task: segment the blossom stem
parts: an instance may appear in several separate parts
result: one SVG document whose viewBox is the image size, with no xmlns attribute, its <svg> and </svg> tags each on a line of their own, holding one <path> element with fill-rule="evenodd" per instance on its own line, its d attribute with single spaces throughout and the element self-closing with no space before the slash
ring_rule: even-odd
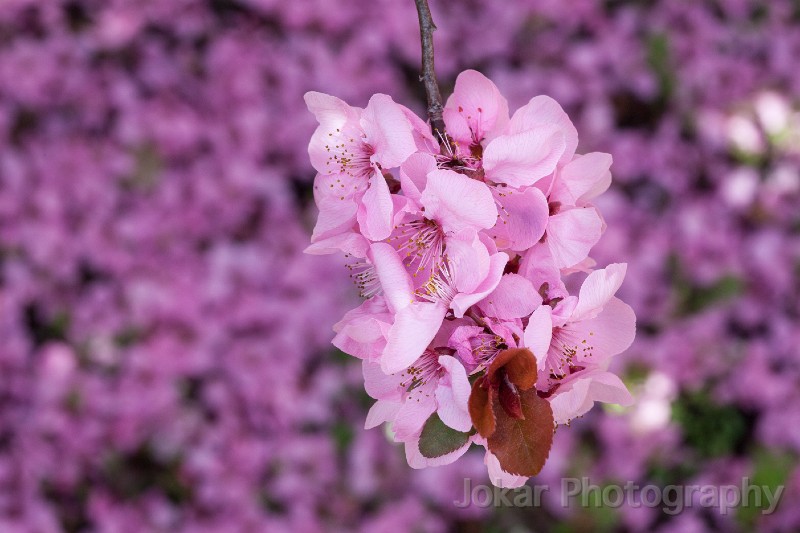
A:
<svg viewBox="0 0 800 533">
<path fill-rule="evenodd" d="M 469 309 L 465 314 L 465 315 L 473 320 L 477 325 L 482 327 L 486 329 L 487 331 L 492 332 L 485 320 L 479 316 L 477 314 L 473 309 Z"/>
<path fill-rule="evenodd" d="M 438 140 L 443 153 L 450 150 L 450 142 L 447 136 L 443 116 L 443 107 L 441 95 L 435 73 L 434 62 L 434 52 L 433 33 L 436 29 L 427 0 L 415 0 L 419 18 L 422 58 L 422 72 L 420 79 L 424 85 L 427 97 L 427 111 L 432 132 Z"/>
</svg>

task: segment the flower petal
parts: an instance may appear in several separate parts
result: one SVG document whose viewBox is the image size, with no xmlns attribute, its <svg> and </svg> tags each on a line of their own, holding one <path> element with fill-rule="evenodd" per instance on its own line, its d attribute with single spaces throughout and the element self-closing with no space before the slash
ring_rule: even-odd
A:
<svg viewBox="0 0 800 533">
<path fill-rule="evenodd" d="M 576 380 L 571 383 L 569 388 L 561 387 L 557 390 L 557 394 L 551 397 L 550 402 L 553 413 L 554 420 L 556 424 L 565 424 L 589 410 L 593 404 L 591 400 L 587 398 L 590 382 L 590 378 Z"/>
<path fill-rule="evenodd" d="M 386 243 L 373 243 L 370 249 L 370 258 L 374 266 L 390 310 L 396 312 L 415 301 L 413 283 L 396 250 Z"/>
<path fill-rule="evenodd" d="M 358 211 L 358 220 L 362 235 L 373 241 L 379 241 L 388 238 L 391 233 L 393 226 L 394 203 L 385 179 L 381 173 L 376 171 L 369 179 L 369 186 L 362 199 L 362 203 Z"/>
<path fill-rule="evenodd" d="M 463 317 L 468 308 L 481 300 L 495 289 L 501 278 L 506 265 L 508 261 L 508 255 L 502 252 L 498 252 L 490 257 L 489 271 L 487 276 L 473 292 L 468 294 L 464 293 L 460 293 L 456 295 L 451 303 L 451 307 L 455 316 L 459 318 Z"/>
<path fill-rule="evenodd" d="M 561 278 L 560 272 L 554 261 L 547 244 L 536 244 L 525 253 L 520 264 L 519 274 L 524 276 L 532 282 L 537 291 L 546 291 L 539 293 L 550 299 L 559 298 L 564 298 L 569 295 Z"/>
<path fill-rule="evenodd" d="M 472 230 L 464 230 L 447 238 L 446 243 L 446 253 L 453 283 L 458 292 L 465 293 L 473 292 L 485 279 L 489 273 L 490 263 L 490 255 L 485 246 Z"/>
<path fill-rule="evenodd" d="M 429 153 L 438 153 L 439 149 L 439 145 L 436 139 L 435 139 L 427 122 L 423 120 L 415 113 L 403 105 L 397 104 L 401 109 L 411 125 L 413 137 L 418 151 Z"/>
<path fill-rule="evenodd" d="M 361 235 L 352 231 L 348 231 L 350 232 L 337 234 L 327 238 L 316 240 L 303 251 L 311 255 L 326 255 L 341 252 L 348 255 L 359 258 L 365 257 L 370 244 L 368 240 Z"/>
<path fill-rule="evenodd" d="M 468 410 L 468 400 L 471 389 L 465 368 L 458 360 L 451 356 L 439 356 L 439 364 L 446 370 L 446 375 L 442 377 L 436 390 L 436 397 L 438 405 L 437 412 L 442 422 L 454 429 L 465 432 L 472 428 L 472 422 Z"/>
<path fill-rule="evenodd" d="M 316 224 L 312 233 L 311 242 L 315 243 L 340 234 L 344 233 L 353 228 L 356 219 L 357 207 L 356 203 L 350 199 L 335 199 L 319 205 L 319 213 Z"/>
<path fill-rule="evenodd" d="M 578 303 L 571 318 L 573 321 L 597 316 L 604 306 L 612 297 L 620 287 L 625 276 L 628 264 L 620 263 L 608 265 L 605 269 L 597 270 L 588 275 L 581 286 L 578 298 Z"/>
<path fill-rule="evenodd" d="M 546 125 L 556 127 L 564 135 L 565 147 L 560 159 L 560 163 L 567 163 L 572 159 L 578 144 L 578 133 L 565 111 L 554 99 L 544 95 L 533 97 L 527 104 L 516 111 L 510 121 L 509 128 L 511 133 L 526 131 Z"/>
<path fill-rule="evenodd" d="M 482 301 L 479 306 L 486 316 L 507 320 L 526 317 L 532 313 L 541 303 L 542 299 L 529 280 L 517 274 L 510 273 L 502 276 L 495 290 Z"/>
<path fill-rule="evenodd" d="M 564 135 L 556 128 L 552 126 L 544 126 L 514 134 L 500 136 L 491 141 L 485 148 L 483 156 L 483 164 L 486 176 L 495 182 L 502 183 L 515 187 L 530 186 L 540 179 L 552 173 L 565 149 Z"/>
<path fill-rule="evenodd" d="M 395 417 L 392 427 L 394 434 L 395 442 L 405 442 L 418 436 L 427 420 L 436 410 L 436 402 L 432 389 L 428 394 L 420 394 L 415 398 L 410 398 L 403 402 Z"/>
<path fill-rule="evenodd" d="M 493 187 L 492 191 L 495 199 L 499 206 L 499 217 L 496 224 L 489 232 L 499 247 L 521 252 L 528 249 L 540 240 L 545 230 L 549 216 L 548 203 L 542 191 L 535 187 L 530 187 L 520 191 L 509 188 Z"/>
<path fill-rule="evenodd" d="M 362 362 L 362 370 L 365 386 L 365 390 L 370 397 L 380 400 L 384 400 L 397 402 L 401 402 L 403 396 L 404 390 L 401 386 L 402 379 L 395 374 L 385 374 L 381 369 L 380 364 L 366 361 Z"/>
<path fill-rule="evenodd" d="M 361 115 L 362 109 L 351 106 L 342 100 L 334 96 L 314 91 L 308 91 L 303 97 L 308 108 L 315 116 L 320 125 L 326 128 L 337 128 L 352 120 L 358 121 Z"/>
<path fill-rule="evenodd" d="M 453 171 L 444 169 L 436 169 L 429 173 L 426 187 L 421 197 L 420 201 L 425 208 L 425 216 L 438 222 L 446 232 L 456 232 L 467 228 L 476 230 L 492 228 L 495 224 L 497 219 L 497 210 L 489 188 L 484 184 Z"/>
<path fill-rule="evenodd" d="M 551 312 L 551 307 L 548 305 L 541 305 L 533 312 L 525 329 L 524 334 L 524 344 L 536 357 L 538 370 L 542 371 L 546 369 L 547 356 L 552 339 L 552 330 L 553 326 Z"/>
<path fill-rule="evenodd" d="M 482 74 L 474 70 L 466 70 L 458 75 L 452 95 L 448 99 L 444 109 L 443 116 L 446 123 L 448 135 L 467 146 L 481 142 L 490 132 L 502 130 L 507 124 L 509 120 L 509 113 L 507 101 L 500 93 L 494 83 Z"/>
<path fill-rule="evenodd" d="M 378 400 L 371 407 L 367 415 L 364 428 L 367 429 L 371 429 L 385 422 L 393 420 L 400 408 L 402 404 L 394 402 Z"/>
<path fill-rule="evenodd" d="M 427 183 L 427 175 L 438 167 L 435 158 L 430 154 L 419 152 L 410 156 L 402 165 L 400 169 L 400 178 L 401 188 L 404 195 L 418 202 Z"/>
<path fill-rule="evenodd" d="M 617 375 L 610 372 L 603 372 L 596 375 L 591 383 L 589 395 L 595 401 L 616 404 L 622 406 L 629 406 L 634 403 L 634 399 L 623 382 Z"/>
<path fill-rule="evenodd" d="M 593 246 L 598 242 L 602 234 L 603 222 L 596 209 L 589 207 L 565 210 L 549 218 L 547 230 L 547 242 L 553 258 L 554 264 L 559 268 L 571 267 L 585 259 Z"/>
<path fill-rule="evenodd" d="M 497 457 L 487 449 L 484 459 L 484 463 L 486 464 L 490 480 L 493 485 L 500 488 L 517 488 L 523 486 L 529 478 L 528 477 L 511 474 L 503 470 Z"/>
<path fill-rule="evenodd" d="M 472 369 L 478 366 L 479 362 L 475 358 L 473 351 L 473 347 L 471 342 L 473 338 L 484 333 L 484 328 L 480 326 L 469 325 L 455 327 L 447 342 L 447 346 L 452 349 L 456 350 L 456 354 L 461 361 Z"/>
<path fill-rule="evenodd" d="M 569 323 L 563 331 L 567 331 L 574 344 L 579 347 L 579 354 L 586 354 L 585 359 L 597 364 L 602 364 L 611 357 L 625 351 L 633 342 L 636 329 L 636 320 L 634 312 L 630 306 L 616 298 L 611 298 L 603 307 L 602 311 L 594 318 Z M 585 353 L 582 347 L 587 348 Z"/>
<path fill-rule="evenodd" d="M 380 164 L 382 168 L 388 169 L 400 166 L 408 157 L 416 151 L 416 145 L 412 131 L 412 127 L 401 106 L 395 103 L 390 96 L 382 94 L 375 94 L 371 98 L 362 115 L 361 124 L 366 135 L 366 141 L 374 151 L 371 160 L 376 163 Z"/>
<path fill-rule="evenodd" d="M 346 313 L 342 319 L 332 327 L 336 334 L 332 341 L 333 345 L 343 351 L 355 357 L 367 360 L 377 360 L 385 347 L 385 339 L 393 318 L 386 306 L 385 301 L 382 297 L 378 296 L 365 301 L 358 307 Z"/>
<path fill-rule="evenodd" d="M 551 194 L 551 200 L 555 200 L 567 205 L 584 205 L 593 198 L 603 193 L 609 186 L 611 182 L 611 174 L 609 170 L 612 163 L 612 155 L 605 153 L 596 152 L 577 157 L 563 167 L 559 173 L 553 187 Z"/>
<path fill-rule="evenodd" d="M 590 410 L 596 400 L 607 403 L 614 403 L 625 406 L 632 404 L 633 399 L 623 382 L 613 373 L 602 371 L 592 371 L 570 383 L 570 387 L 565 390 L 563 387 L 552 397 L 551 402 L 555 423 L 564 424 Z"/>
<path fill-rule="evenodd" d="M 395 318 L 395 323 L 390 327 L 386 347 L 381 357 L 381 368 L 386 373 L 393 373 L 401 371 L 413 363 L 422 354 L 436 334 L 445 316 L 447 309 L 444 305 L 425 302 L 415 302 L 397 311 Z"/>
</svg>

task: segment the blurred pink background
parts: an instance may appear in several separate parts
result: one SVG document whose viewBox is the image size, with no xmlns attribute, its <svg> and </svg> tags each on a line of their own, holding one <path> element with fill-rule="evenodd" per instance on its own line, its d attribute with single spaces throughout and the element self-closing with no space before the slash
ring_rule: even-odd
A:
<svg viewBox="0 0 800 533">
<path fill-rule="evenodd" d="M 770 516 L 751 506 L 723 514 L 696 506 L 672 517 L 655 508 L 563 508 L 554 496 L 537 508 L 456 508 L 465 480 L 488 483 L 480 452 L 447 467 L 414 472 L 380 430 L 362 430 L 367 407 L 359 362 L 331 349 L 332 325 L 357 299 L 341 258 L 303 256 L 314 217 L 306 146 L 316 123 L 301 99 L 306 90 L 326 91 L 361 107 L 377 91 L 422 113 L 417 17 L 412 0 L 4 0 L 0 5 L 0 533 L 81 532 L 550 531 L 798 531 L 800 484 L 800 207 L 800 6 L 792 0 L 575 0 L 433 1 L 438 73 L 446 96 L 461 69 L 476 68 L 494 80 L 515 109 L 537 94 L 549 94 L 567 109 L 581 134 L 581 150 L 613 153 L 614 185 L 598 202 L 609 227 L 593 255 L 600 265 L 627 260 L 629 273 L 619 295 L 637 311 L 639 335 L 618 366 L 638 401 L 631 409 L 601 409 L 557 432 L 551 459 L 536 483 L 558 484 L 563 476 L 589 476 L 593 483 L 740 484 L 743 475 L 769 487 L 786 486 L 782 505 Z"/>
</svg>

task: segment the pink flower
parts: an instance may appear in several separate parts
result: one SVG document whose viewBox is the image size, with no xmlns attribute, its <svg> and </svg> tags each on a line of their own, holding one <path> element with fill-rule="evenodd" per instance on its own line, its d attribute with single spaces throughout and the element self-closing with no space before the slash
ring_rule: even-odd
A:
<svg viewBox="0 0 800 533">
<path fill-rule="evenodd" d="M 401 169 L 401 187 L 410 195 L 407 203 L 398 215 L 398 223 L 387 241 L 397 249 L 418 285 L 426 283 L 442 265 L 445 249 L 459 246 L 458 242 L 451 242 L 457 234 L 461 236 L 456 240 L 469 239 L 494 226 L 498 219 L 498 211 L 490 190 L 483 184 L 455 171 L 437 168 L 435 160 L 431 155 L 414 154 Z M 489 244 L 492 249 L 496 248 L 494 244 Z"/>
<path fill-rule="evenodd" d="M 522 108 L 509 120 L 507 103 L 493 83 L 480 73 L 468 69 L 458 76 L 454 92 L 445 106 L 444 118 L 449 132 L 457 142 L 459 153 L 454 154 L 454 159 L 482 159 L 482 167 L 487 177 L 494 182 L 518 187 L 531 185 L 554 171 L 559 160 L 564 156 L 569 143 L 572 150 L 567 157 L 569 161 L 577 143 L 577 133 L 566 115 L 557 103 L 546 97 L 538 97 Z"/>
<path fill-rule="evenodd" d="M 471 439 L 457 451 L 435 459 L 424 458 L 418 451 L 418 441 L 424 424 L 433 413 L 437 413 L 442 422 L 457 431 L 466 432 L 471 429 L 472 423 L 468 412 L 467 403 L 470 392 L 470 386 L 465 369 L 456 358 L 445 355 L 438 355 L 434 349 L 426 349 L 414 363 L 404 370 L 386 375 L 378 364 L 365 361 L 363 367 L 366 392 L 377 400 L 370 410 L 365 425 L 367 429 L 385 422 L 390 422 L 395 440 L 406 443 L 406 451 L 411 467 L 435 466 L 449 463 L 461 456 L 469 446 Z"/>
<path fill-rule="evenodd" d="M 632 308 L 613 296 L 625 277 L 626 264 L 612 264 L 606 268 L 592 272 L 582 284 L 578 298 L 570 297 L 559 302 L 552 308 L 546 305 L 540 306 L 531 316 L 524 334 L 525 345 L 536 355 L 539 371 L 538 389 L 552 396 L 551 402 L 557 422 L 565 422 L 587 411 L 595 400 L 629 405 L 632 400 L 624 385 L 616 376 L 605 371 L 611 358 L 629 347 L 635 335 L 635 318 Z"/>
<path fill-rule="evenodd" d="M 573 267 L 586 259 L 592 247 L 597 243 L 604 229 L 604 223 L 598 211 L 587 202 L 606 190 L 611 180 L 609 169 L 612 162 L 611 155 L 602 153 L 592 153 L 582 156 L 577 156 L 571 161 L 558 169 L 554 175 L 548 198 L 550 216 L 547 222 L 544 245 L 548 249 L 556 267 L 563 268 Z"/>
<path fill-rule="evenodd" d="M 522 320 L 501 320 L 483 315 L 479 309 L 473 309 L 473 316 L 478 318 L 485 326 L 474 326 L 478 322 L 474 320 L 453 321 L 454 327 L 448 338 L 447 346 L 455 351 L 456 355 L 465 367 L 470 375 L 474 374 L 486 368 L 502 350 L 509 348 L 516 348 L 518 344 L 517 339 L 521 339 L 523 334 Z"/>
<path fill-rule="evenodd" d="M 355 357 L 372 361 L 379 357 L 386 345 L 386 339 L 393 317 L 387 306 L 385 299 L 381 296 L 376 296 L 365 301 L 358 307 L 348 312 L 333 328 L 336 334 L 332 342 L 339 349 Z"/>
<path fill-rule="evenodd" d="M 495 84 L 479 72 L 472 70 L 465 70 L 457 77 L 453 93 L 447 100 L 443 114 L 447 127 L 447 132 L 460 146 L 467 154 L 472 146 L 479 146 L 483 141 L 506 128 L 509 121 L 509 111 L 507 101 L 500 93 Z"/>
<path fill-rule="evenodd" d="M 335 97 L 316 92 L 309 92 L 304 96 L 308 107 L 320 122 L 310 141 L 308 150 L 311 163 L 318 172 L 314 186 L 315 198 L 320 214 L 312 238 L 313 242 L 347 231 L 357 221 L 362 234 L 372 240 L 385 239 L 392 229 L 393 203 L 389 189 L 381 171 L 400 166 L 417 148 L 412 126 L 405 111 L 387 95 L 373 95 L 365 109 L 354 108 Z"/>
<path fill-rule="evenodd" d="M 415 290 L 412 279 L 396 250 L 384 243 L 373 243 L 371 250 L 372 259 L 389 307 L 396 317 L 388 332 L 387 343 L 381 358 L 381 366 L 386 373 L 393 373 L 404 369 L 420 356 L 437 332 L 448 310 L 452 309 L 456 317 L 462 316 L 466 309 L 493 291 L 499 282 L 508 257 L 505 253 L 500 252 L 490 255 L 485 245 L 473 234 L 467 230 L 456 235 L 450 240 L 448 254 L 438 270 L 420 290 Z"/>
<path fill-rule="evenodd" d="M 566 114 L 558 103 L 546 96 L 538 96 L 514 113 L 504 134 L 495 138 L 485 147 L 483 155 L 483 166 L 487 177 L 493 181 L 515 187 L 530 186 L 555 171 L 557 165 L 571 160 L 577 146 L 578 138 L 577 132 Z"/>
</svg>

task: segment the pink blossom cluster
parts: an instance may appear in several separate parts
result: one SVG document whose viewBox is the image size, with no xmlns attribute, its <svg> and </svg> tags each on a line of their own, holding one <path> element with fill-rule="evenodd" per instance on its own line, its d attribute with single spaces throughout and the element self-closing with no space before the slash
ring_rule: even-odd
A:
<svg viewBox="0 0 800 533">
<path fill-rule="evenodd" d="M 448 133 L 439 133 L 442 150 L 425 122 L 387 95 L 375 94 L 364 109 L 352 107 L 336 97 L 314 92 L 306 93 L 306 104 L 320 123 L 309 144 L 309 156 L 316 171 L 314 194 L 319 214 L 307 253 L 317 254 L 344 253 L 349 258 L 352 277 L 366 300 L 335 325 L 334 346 L 362 360 L 366 391 L 376 400 L 367 417 L 367 429 L 389 421 L 395 441 L 404 443 L 408 463 L 415 468 L 448 464 L 463 455 L 473 442 L 487 447 L 485 462 L 495 485 L 518 486 L 542 467 L 511 467 L 498 457 L 491 440 L 495 421 L 486 432 L 477 419 L 474 404 L 482 375 L 490 376 L 505 351 L 523 348 L 536 359 L 531 370 L 537 396 L 547 401 L 553 415 L 536 421 L 536 425 L 566 424 L 587 412 L 596 401 L 628 405 L 633 401 L 623 382 L 607 369 L 613 357 L 631 346 L 635 332 L 634 310 L 614 296 L 624 279 L 626 264 L 612 264 L 596 271 L 590 253 L 606 226 L 592 201 L 610 186 L 611 155 L 603 153 L 576 154 L 579 134 L 559 104 L 549 97 L 539 95 L 510 115 L 507 101 L 491 81 L 475 70 L 461 72 L 442 112 Z M 491 419 L 498 417 L 500 407 L 513 419 L 526 419 L 518 405 L 522 387 L 509 370 L 497 388 L 500 403 L 488 412 Z M 459 436 L 452 446 L 427 452 L 428 430 L 437 420 Z M 565 279 L 580 272 L 587 273 L 578 291 L 568 292 Z"/>
</svg>

